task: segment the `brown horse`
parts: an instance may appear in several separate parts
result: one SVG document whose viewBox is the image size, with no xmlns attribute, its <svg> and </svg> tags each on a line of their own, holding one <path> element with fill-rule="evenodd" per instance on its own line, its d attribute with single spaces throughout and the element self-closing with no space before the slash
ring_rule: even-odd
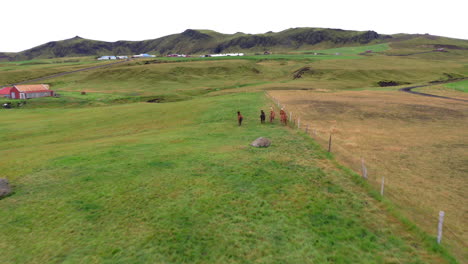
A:
<svg viewBox="0 0 468 264">
<path fill-rule="evenodd" d="M 270 123 L 272 123 L 275 118 L 275 113 L 273 107 L 271 107 L 270 110 Z"/>
<path fill-rule="evenodd" d="M 281 108 L 280 113 L 281 122 L 285 125 L 287 125 L 287 116 L 285 110 L 284 112 L 284 108 Z"/>
</svg>

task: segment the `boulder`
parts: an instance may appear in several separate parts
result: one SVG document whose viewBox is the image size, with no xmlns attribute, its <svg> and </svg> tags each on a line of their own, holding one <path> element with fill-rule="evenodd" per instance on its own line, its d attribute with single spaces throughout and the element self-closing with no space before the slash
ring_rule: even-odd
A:
<svg viewBox="0 0 468 264">
<path fill-rule="evenodd" d="M 269 147 L 271 145 L 271 141 L 269 139 L 262 137 L 260 137 L 253 141 L 250 145 L 254 147 Z"/>
<path fill-rule="evenodd" d="M 2 198 L 9 195 L 12 191 L 8 181 L 7 179 L 1 179 L 0 177 L 0 198 Z"/>
</svg>

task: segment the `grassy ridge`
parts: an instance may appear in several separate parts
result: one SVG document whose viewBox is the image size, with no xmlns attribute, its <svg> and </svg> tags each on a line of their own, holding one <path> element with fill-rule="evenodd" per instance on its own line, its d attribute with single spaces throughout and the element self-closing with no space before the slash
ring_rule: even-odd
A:
<svg viewBox="0 0 468 264">
<path fill-rule="evenodd" d="M 108 63 L 106 62 L 98 61 L 92 58 L 87 57 L 85 58 L 74 58 L 39 60 L 12 62 L 0 62 L 0 86 L 11 84 L 42 77 L 64 72 L 72 71 L 80 69 Z"/>
<path fill-rule="evenodd" d="M 325 154 L 314 144 L 277 125 L 260 125 L 257 119 L 259 109 L 267 104 L 261 93 L 241 93 L 168 104 L 130 104 L 110 107 L 54 110 L 41 109 L 8 111 L 8 115 L 1 115 L 0 154 L 4 162 L 0 165 L 1 177 L 7 177 L 14 183 L 16 194 L 0 201 L 0 251 L 0 262 L 5 263 L 226 263 L 413 263 L 442 262 L 408 233 L 402 240 L 399 224 L 388 225 L 389 217 L 367 196 L 355 190 L 355 185 L 338 171 L 324 172 L 330 166 Z M 273 139 L 273 145 L 267 149 L 253 149 L 246 145 L 260 135 Z M 235 113 L 239 109 L 246 118 L 243 127 L 236 126 Z"/>
<path fill-rule="evenodd" d="M 387 38 L 372 31 L 348 31 L 336 29 L 310 28 L 295 28 L 276 33 L 271 32 L 266 34 L 245 34 L 241 33 L 231 34 L 223 34 L 213 31 L 188 29 L 181 33 L 170 35 L 156 39 L 141 41 L 129 41 L 107 42 L 84 39 L 77 36 L 68 40 L 50 42 L 18 53 L 3 54 L 3 59 L 16 60 L 80 56 L 117 55 L 126 55 L 148 53 L 164 55 L 172 53 L 197 54 L 240 52 L 262 52 L 266 50 L 275 51 L 287 51 L 300 48 L 302 49 L 319 46 L 323 48 L 327 47 L 359 45 L 384 41 Z"/>
</svg>

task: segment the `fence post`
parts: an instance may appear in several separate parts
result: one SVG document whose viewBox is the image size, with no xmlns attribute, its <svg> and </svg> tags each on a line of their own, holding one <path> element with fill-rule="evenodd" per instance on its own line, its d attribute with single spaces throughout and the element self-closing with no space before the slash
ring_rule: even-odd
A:
<svg viewBox="0 0 468 264">
<path fill-rule="evenodd" d="M 317 134 L 317 133 L 316 129 L 313 129 L 313 133 L 315 137 Z"/>
<path fill-rule="evenodd" d="M 365 165 L 364 159 L 362 157 L 361 160 L 361 165 L 362 173 L 362 177 L 367 180 L 368 178 L 367 173 L 367 169 Z"/>
<path fill-rule="evenodd" d="M 440 211 L 439 213 L 439 217 L 438 230 L 437 243 L 440 244 L 442 239 L 442 232 L 444 217 L 444 211 Z"/>
<path fill-rule="evenodd" d="M 309 125 L 307 123 L 305 131 L 307 135 L 308 133 Z"/>
<path fill-rule="evenodd" d="M 380 191 L 382 197 L 384 194 L 384 176 L 382 177 L 381 188 L 381 193 Z"/>
<path fill-rule="evenodd" d="M 297 125 L 299 130 L 300 128 L 300 118 L 298 118 L 298 124 Z"/>
<path fill-rule="evenodd" d="M 289 119 L 292 124 L 292 112 L 290 112 L 290 114 Z"/>
<path fill-rule="evenodd" d="M 328 148 L 328 152 L 331 152 L 332 139 L 332 135 L 330 132 L 329 143 Z"/>
</svg>

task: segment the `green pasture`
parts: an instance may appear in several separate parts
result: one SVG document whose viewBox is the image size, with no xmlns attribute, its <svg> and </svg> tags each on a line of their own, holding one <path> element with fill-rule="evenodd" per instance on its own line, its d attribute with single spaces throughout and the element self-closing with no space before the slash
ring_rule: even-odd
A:
<svg viewBox="0 0 468 264">
<path fill-rule="evenodd" d="M 390 48 L 388 43 L 382 43 L 384 44 L 379 44 L 364 46 L 344 47 L 329 49 L 320 50 L 300 51 L 294 51 L 298 53 L 311 54 L 315 53 L 328 54 L 334 54 L 338 53 L 342 55 L 355 55 L 359 54 L 364 53 L 368 50 L 371 50 L 373 53 L 386 51 Z M 318 55 L 321 56 L 331 56 L 329 55 Z"/>
<path fill-rule="evenodd" d="M 455 90 L 463 92 L 468 92 L 468 80 L 462 80 L 464 81 L 456 82 L 443 85 L 448 88 L 454 89 Z"/>
<path fill-rule="evenodd" d="M 48 80 L 47 83 L 60 94 L 69 95 L 65 92 L 73 92 L 77 93 L 84 91 L 91 95 L 95 93 L 110 93 L 128 96 L 153 96 L 166 97 L 189 98 L 211 92 L 242 87 L 261 85 L 267 83 L 291 79 L 290 75 L 296 68 L 300 68 L 304 64 L 294 62 L 288 63 L 274 62 L 272 66 L 252 61 L 237 60 L 232 61 L 190 62 L 182 63 L 152 63 L 148 64 L 136 61 L 121 65 L 89 71 L 85 71 Z"/>
<path fill-rule="evenodd" d="M 121 102 L 142 101 L 157 98 L 167 101 L 187 100 L 198 96 L 221 91 L 236 92 L 240 89 L 247 90 L 288 89 L 313 89 L 318 88 L 334 90 L 372 88 L 378 88 L 378 81 L 387 81 L 391 80 L 408 84 L 418 84 L 443 79 L 449 76 L 466 76 L 468 72 L 457 62 L 440 61 L 436 63 L 423 59 L 415 59 L 403 57 L 391 57 L 378 55 L 356 60 L 324 60 L 318 61 L 296 60 L 252 60 L 236 58 L 227 60 L 210 60 L 184 61 L 136 60 L 109 67 L 80 72 L 42 81 L 51 85 L 52 89 L 62 95 L 64 107 L 69 102 L 84 101 L 92 101 L 89 105 Z M 16 74 L 0 74 L 0 78 L 4 77 L 4 83 L 15 82 Z M 310 68 L 300 79 L 294 79 L 294 73 L 304 67 Z M 57 104 L 61 99 L 44 99 L 34 100 L 40 102 Z M 29 71 L 19 71 L 16 73 L 24 78 L 29 75 Z M 87 92 L 86 96 L 79 95 L 82 91 Z M 39 70 L 35 75 L 44 73 Z M 54 68 L 55 72 L 63 68 Z"/>
<path fill-rule="evenodd" d="M 80 69 L 99 65 L 109 63 L 95 60 L 94 58 L 86 57 L 82 58 L 74 58 L 52 59 L 26 61 L 12 62 L 0 62 L 0 86 L 10 84 L 51 75 L 64 72 L 72 71 Z"/>
<path fill-rule="evenodd" d="M 235 56 L 213 57 L 177 57 L 158 57 L 157 60 L 168 61 L 180 62 L 193 61 L 206 61 L 229 60 L 252 60 L 256 61 L 261 60 L 306 60 L 311 61 L 328 60 L 353 59 L 357 59 L 361 57 L 355 56 L 345 56 L 329 55 L 297 54 L 272 54 L 270 55 L 257 55 Z"/>
<path fill-rule="evenodd" d="M 401 235 L 404 228 L 397 224 L 387 225 L 388 217 L 379 206 L 355 185 L 349 175 L 331 167 L 327 154 L 308 138 L 278 124 L 260 124 L 258 120 L 259 110 L 270 104 L 261 93 L 238 93 L 165 104 L 136 103 L 95 108 L 0 110 L 0 154 L 2 158 L 0 177 L 8 178 L 16 189 L 13 195 L 0 200 L 0 263 L 292 263 L 422 263 L 443 261 L 409 233 Z M 272 146 L 266 149 L 253 148 L 247 145 L 259 136 L 271 138 Z M 241 128 L 236 125 L 236 113 L 239 109 L 246 118 Z"/>
<path fill-rule="evenodd" d="M 419 84 L 454 76 L 468 76 L 465 56 L 452 61 L 454 54 L 444 53 L 414 58 L 383 56 L 353 56 L 363 51 L 389 48 L 382 44 L 358 48 L 344 48 L 338 52 L 344 56 L 299 54 L 212 58 L 172 58 L 140 59 L 106 68 L 80 72 L 46 80 L 60 97 L 32 99 L 14 109 L 0 109 L 0 178 L 8 178 L 16 190 L 13 195 L 0 200 L 0 263 L 395 263 L 457 263 L 441 247 L 429 243 L 409 229 L 410 223 L 403 223 L 387 212 L 385 205 L 368 196 L 359 179 L 331 161 L 331 156 L 303 134 L 275 123 L 261 125 L 258 120 L 260 109 L 268 110 L 271 103 L 265 97 L 263 91 L 271 89 L 305 90 L 388 89 L 394 88 L 377 88 L 377 81 L 390 80 Z M 93 58 L 87 58 L 76 62 L 43 60 L 0 64 L 0 84 L 6 84 L 99 64 Z M 272 147 L 265 149 L 251 148 L 248 144 L 260 135 L 272 139 Z M 305 67 L 311 68 L 300 79 L 293 79 L 293 73 Z M 241 111 L 245 118 L 242 128 L 236 125 L 236 111 Z M 144 103 L 156 98 L 161 103 Z M 0 99 L 0 103 L 13 100 Z"/>
</svg>

